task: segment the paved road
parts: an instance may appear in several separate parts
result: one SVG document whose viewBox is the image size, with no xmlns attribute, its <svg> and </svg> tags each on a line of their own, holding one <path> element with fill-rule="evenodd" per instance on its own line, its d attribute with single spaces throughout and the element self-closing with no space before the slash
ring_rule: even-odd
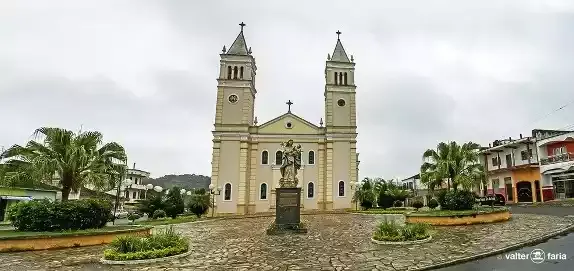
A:
<svg viewBox="0 0 574 271">
<path fill-rule="evenodd" d="M 439 269 L 441 271 L 533 271 L 537 270 L 554 271 L 572 270 L 572 266 L 574 266 L 574 232 L 566 236 L 559 236 L 544 243 L 495 256 L 450 267 Z M 546 206 L 531 207 L 515 206 L 509 206 L 512 213 L 521 213 L 542 214 L 560 216 L 574 216 L 574 207 Z M 514 260 L 505 258 L 510 257 L 516 252 L 523 255 L 529 254 L 535 249 L 542 249 L 548 256 L 548 253 L 556 254 L 563 253 L 566 259 L 546 259 L 541 263 L 535 263 L 530 259 Z"/>
<path fill-rule="evenodd" d="M 551 206 L 535 206 L 537 207 L 531 206 L 520 206 L 515 205 L 511 206 L 508 206 L 511 210 L 512 213 L 521 213 L 542 214 L 560 216 L 574 215 L 574 207 Z"/>
<path fill-rule="evenodd" d="M 545 243 L 496 256 L 491 257 L 480 260 L 441 269 L 437 270 L 444 271 L 535 271 L 539 270 L 550 271 L 558 271 L 571 270 L 574 263 L 574 232 L 569 235 L 552 239 Z M 551 260 L 547 259 L 540 263 L 535 263 L 530 259 L 517 260 L 507 259 L 506 258 L 517 252 L 526 255 L 531 253 L 535 249 L 542 249 L 546 254 L 550 253 L 555 254 L 563 253 L 566 259 L 561 259 Z"/>
</svg>

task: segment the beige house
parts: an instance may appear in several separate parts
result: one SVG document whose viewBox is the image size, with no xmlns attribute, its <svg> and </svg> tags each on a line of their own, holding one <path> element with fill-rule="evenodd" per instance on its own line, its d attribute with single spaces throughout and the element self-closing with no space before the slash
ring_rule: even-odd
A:
<svg viewBox="0 0 574 271">
<path fill-rule="evenodd" d="M 281 142 L 291 139 L 302 146 L 302 166 L 298 173 L 299 185 L 302 189 L 302 210 L 331 210 L 352 208 L 352 183 L 357 181 L 359 163 L 356 148 L 356 111 L 353 56 L 348 57 L 339 38 L 332 55 L 327 58 L 325 72 L 325 123 L 315 124 L 291 113 L 291 101 L 287 101 L 287 107 L 278 101 L 276 106 L 285 106 L 286 113 L 259 125 L 254 114 L 256 92 L 255 79 L 257 69 L 254 56 L 245 41 L 242 22 L 241 31 L 229 49 L 224 48 L 220 56 L 220 73 L 218 78 L 216 111 L 213 138 L 212 174 L 211 181 L 214 187 L 222 188 L 220 194 L 215 196 L 216 205 L 215 212 L 221 214 L 271 213 L 275 211 L 275 189 L 281 176 L 279 169 L 281 162 Z"/>
</svg>

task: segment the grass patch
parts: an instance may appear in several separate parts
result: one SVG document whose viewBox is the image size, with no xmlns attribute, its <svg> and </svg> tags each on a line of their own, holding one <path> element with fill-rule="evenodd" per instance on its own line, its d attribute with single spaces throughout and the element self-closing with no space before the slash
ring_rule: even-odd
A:
<svg viewBox="0 0 574 271">
<path fill-rule="evenodd" d="M 206 218 L 198 218 L 194 215 L 189 215 L 191 216 L 184 216 L 176 217 L 175 219 L 169 218 L 155 219 L 151 219 L 143 221 L 136 221 L 136 224 L 143 225 L 163 225 L 176 224 L 183 223 L 192 222 L 200 220 L 204 220 Z"/>
<path fill-rule="evenodd" d="M 369 210 L 351 211 L 354 213 L 373 214 L 404 214 L 407 212 L 409 212 L 409 210 L 393 210 L 375 209 L 369 209 Z"/>
<path fill-rule="evenodd" d="M 437 216 L 441 217 L 462 216 L 471 216 L 479 214 L 485 214 L 492 213 L 505 212 L 509 210 L 508 208 L 504 207 L 493 207 L 495 208 L 487 207 L 480 207 L 475 209 L 469 210 L 461 210 L 457 211 L 451 210 L 438 210 L 422 211 L 405 214 L 408 216 Z"/>
<path fill-rule="evenodd" d="M 126 225 L 120 225 L 118 226 L 112 226 L 101 228 L 96 229 L 76 230 L 72 230 L 53 232 L 39 232 L 19 231 L 11 229 L 0 230 L 0 240 L 13 239 L 24 239 L 45 238 L 67 236 L 97 235 L 102 233 L 122 231 L 128 231 L 136 229 L 144 229 L 150 227 L 142 227 Z"/>
<path fill-rule="evenodd" d="M 430 232 L 431 226 L 427 224 L 422 223 L 408 224 L 401 226 L 397 225 L 394 220 L 390 222 L 386 221 L 379 224 L 373 235 L 373 239 L 380 241 L 395 242 L 413 241 L 426 239 L 426 238 L 430 237 Z"/>
</svg>

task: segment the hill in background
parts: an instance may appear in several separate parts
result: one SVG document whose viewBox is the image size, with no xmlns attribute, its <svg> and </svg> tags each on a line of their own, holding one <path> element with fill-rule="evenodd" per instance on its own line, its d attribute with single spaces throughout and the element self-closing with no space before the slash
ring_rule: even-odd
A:
<svg viewBox="0 0 574 271">
<path fill-rule="evenodd" d="M 188 190 L 195 188 L 196 189 L 203 188 L 207 190 L 210 183 L 210 177 L 201 175 L 189 174 L 184 174 L 182 175 L 167 175 L 157 178 L 149 178 L 142 183 L 146 184 L 150 183 L 155 186 L 159 185 L 165 189 L 168 189 L 176 186 Z"/>
</svg>

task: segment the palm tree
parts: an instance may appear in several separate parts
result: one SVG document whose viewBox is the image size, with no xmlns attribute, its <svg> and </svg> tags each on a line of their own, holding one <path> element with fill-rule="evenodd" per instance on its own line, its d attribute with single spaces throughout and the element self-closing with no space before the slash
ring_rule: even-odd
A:
<svg viewBox="0 0 574 271">
<path fill-rule="evenodd" d="M 454 142 L 446 143 L 442 142 L 437 145 L 437 150 L 429 149 L 423 153 L 423 158 L 424 162 L 421 166 L 421 181 L 430 186 L 435 186 L 441 183 L 443 179 L 447 179 L 447 186 L 449 191 L 451 186 L 456 190 L 459 184 L 465 184 L 467 188 L 480 173 L 483 172 L 482 167 L 478 161 L 478 151 L 480 147 L 477 143 L 469 142 L 465 143 L 461 146 Z"/>
<path fill-rule="evenodd" d="M 2 163 L 4 181 L 15 182 L 27 180 L 36 181 L 40 180 L 47 181 L 57 176 L 62 192 L 62 200 L 67 200 L 71 191 L 75 191 L 88 184 L 93 186 L 97 189 L 104 190 L 112 188 L 125 172 L 125 163 L 127 159 L 124 148 L 120 144 L 113 142 L 103 144 L 103 137 L 101 133 L 92 131 L 75 133 L 61 128 L 41 127 L 34 132 L 35 139 L 41 139 L 40 141 L 32 140 L 28 142 L 26 146 L 14 145 L 1 154 L 0 158 L 7 158 L 6 162 Z"/>
</svg>

